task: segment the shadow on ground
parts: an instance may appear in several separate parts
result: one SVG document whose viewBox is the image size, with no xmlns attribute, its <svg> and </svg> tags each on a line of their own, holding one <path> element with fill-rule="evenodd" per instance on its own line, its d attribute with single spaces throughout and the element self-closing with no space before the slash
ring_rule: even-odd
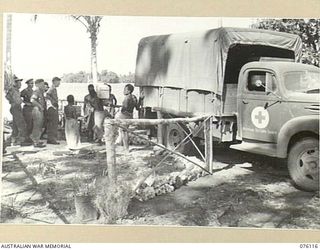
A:
<svg viewBox="0 0 320 250">
<path fill-rule="evenodd" d="M 284 162 L 280 160 L 236 151 L 222 147 L 216 147 L 214 161 L 220 163 L 225 163 L 224 167 L 214 170 L 213 176 L 209 175 L 180 188 L 173 193 L 163 195 L 145 202 L 133 200 L 129 207 L 129 219 L 138 221 L 143 224 L 170 224 L 188 226 L 244 227 L 261 228 L 320 228 L 319 207 L 320 200 L 314 193 L 304 192 L 295 188 L 292 184 Z"/>
</svg>

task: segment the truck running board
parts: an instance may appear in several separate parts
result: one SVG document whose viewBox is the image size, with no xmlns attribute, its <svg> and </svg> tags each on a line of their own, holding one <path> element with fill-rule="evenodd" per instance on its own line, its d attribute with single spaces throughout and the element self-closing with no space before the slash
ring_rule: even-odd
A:
<svg viewBox="0 0 320 250">
<path fill-rule="evenodd" d="M 277 157 L 277 155 L 276 144 L 266 143 L 261 143 L 247 142 L 243 142 L 240 144 L 235 144 L 230 146 L 230 148 L 237 150 L 253 153 L 265 155 L 273 157 Z"/>
</svg>

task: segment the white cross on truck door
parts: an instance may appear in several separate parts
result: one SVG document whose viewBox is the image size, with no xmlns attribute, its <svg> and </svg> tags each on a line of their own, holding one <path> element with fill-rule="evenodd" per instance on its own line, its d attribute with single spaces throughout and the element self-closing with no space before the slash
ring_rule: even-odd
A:
<svg viewBox="0 0 320 250">
<path fill-rule="evenodd" d="M 259 107 L 254 108 L 251 113 L 251 120 L 253 124 L 256 128 L 263 129 L 267 127 L 269 123 L 269 115 L 268 110 L 263 107 L 257 106 Z"/>
</svg>

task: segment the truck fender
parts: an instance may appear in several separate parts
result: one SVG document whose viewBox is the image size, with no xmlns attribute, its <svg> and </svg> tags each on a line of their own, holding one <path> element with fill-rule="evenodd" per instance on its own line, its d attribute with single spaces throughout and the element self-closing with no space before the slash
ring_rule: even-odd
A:
<svg viewBox="0 0 320 250">
<path fill-rule="evenodd" d="M 300 132 L 311 132 L 317 134 L 319 134 L 319 117 L 314 115 L 309 115 L 307 116 L 303 116 L 291 119 L 283 125 L 279 132 L 277 142 L 277 156 L 281 158 L 286 158 L 287 156 L 287 151 L 290 140 L 294 135 Z"/>
</svg>

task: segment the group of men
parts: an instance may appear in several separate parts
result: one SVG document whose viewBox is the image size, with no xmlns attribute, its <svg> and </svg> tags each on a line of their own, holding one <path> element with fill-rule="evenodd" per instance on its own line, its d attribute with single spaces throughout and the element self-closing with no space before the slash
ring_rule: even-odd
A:
<svg viewBox="0 0 320 250">
<path fill-rule="evenodd" d="M 138 110 L 139 104 L 136 96 L 132 94 L 134 90 L 133 85 L 129 84 L 125 85 L 123 92 L 125 97 L 123 101 L 122 105 L 117 105 L 117 100 L 115 96 L 111 93 L 112 90 L 110 85 L 106 84 L 109 88 L 109 98 L 99 98 L 99 97 L 94 87 L 91 83 L 88 87 L 89 94 L 85 96 L 84 101 L 84 113 L 86 120 L 86 125 L 88 133 L 88 140 L 96 142 L 100 144 L 104 134 L 103 127 L 103 122 L 105 118 L 129 119 L 133 118 L 133 112 L 135 108 Z M 126 144 L 127 139 L 124 131 L 120 131 L 120 135 L 119 139 L 121 144 Z M 115 107 L 120 107 L 119 113 L 115 113 Z"/>
<path fill-rule="evenodd" d="M 47 134 L 47 144 L 59 144 L 57 139 L 59 119 L 58 110 L 58 102 L 57 87 L 59 87 L 61 80 L 59 77 L 53 77 L 51 86 L 42 79 L 32 80 L 34 79 L 29 79 L 24 83 L 28 86 L 20 92 L 20 90 L 23 79 L 14 76 L 12 87 L 7 92 L 6 97 L 10 104 L 10 112 L 12 115 L 12 134 L 11 139 L 13 145 L 28 146 L 32 145 L 35 147 L 41 148 L 46 146 L 40 139 L 45 131 Z"/>
<path fill-rule="evenodd" d="M 59 144 L 57 138 L 59 121 L 57 88 L 59 87 L 61 80 L 59 77 L 53 77 L 51 87 L 42 79 L 33 80 L 29 79 L 24 83 L 28 86 L 20 92 L 21 84 L 23 80 L 15 76 L 13 85 L 7 92 L 6 97 L 11 105 L 10 109 L 13 119 L 12 134 L 11 141 L 13 145 L 28 146 L 32 145 L 39 148 L 47 146 L 40 140 L 45 132 L 47 133 L 47 144 Z M 110 97 L 106 99 L 99 98 L 93 84 L 88 85 L 89 94 L 84 97 L 84 113 L 88 135 L 88 140 L 101 143 L 104 134 L 103 129 L 103 122 L 106 117 L 110 118 L 129 119 L 133 118 L 133 112 L 134 108 L 138 109 L 138 100 L 132 93 L 134 89 L 133 85 L 127 84 L 124 88 L 124 92 L 125 97 L 122 105 L 117 105 L 117 99 L 111 92 L 111 86 L 107 84 L 109 88 Z M 122 136 L 126 142 L 128 139 L 123 130 Z M 115 107 L 120 107 L 119 111 L 115 116 Z"/>
</svg>

